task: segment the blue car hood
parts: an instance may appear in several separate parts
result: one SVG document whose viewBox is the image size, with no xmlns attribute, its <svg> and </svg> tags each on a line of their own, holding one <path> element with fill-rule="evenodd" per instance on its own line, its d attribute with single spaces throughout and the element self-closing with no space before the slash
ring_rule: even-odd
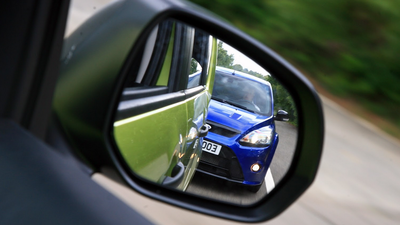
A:
<svg viewBox="0 0 400 225">
<path fill-rule="evenodd" d="M 211 100 L 208 113 L 207 120 L 213 122 L 232 128 L 241 132 L 242 133 L 252 127 L 259 123 L 264 122 L 263 126 L 270 125 L 273 121 L 272 116 L 267 116 L 261 115 L 241 109 L 231 105 L 214 100 Z"/>
</svg>

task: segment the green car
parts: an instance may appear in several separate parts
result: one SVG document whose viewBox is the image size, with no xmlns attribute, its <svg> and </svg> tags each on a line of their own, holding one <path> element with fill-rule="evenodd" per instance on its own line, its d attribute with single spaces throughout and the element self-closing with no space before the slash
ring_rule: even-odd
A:
<svg viewBox="0 0 400 225">
<path fill-rule="evenodd" d="M 144 52 L 153 51 L 153 57 L 159 57 L 164 58 L 163 63 L 157 61 L 155 65 L 151 64 L 152 60 L 145 64 L 138 65 L 138 71 L 142 71 L 144 66 L 147 72 L 142 79 L 136 78 L 135 82 L 131 82 L 124 88 L 114 127 L 115 139 L 123 157 L 131 169 L 140 176 L 149 180 L 182 190 L 186 189 L 197 167 L 202 152 L 201 147 L 202 141 L 199 137 L 204 137 L 208 129 L 204 127 L 210 100 L 215 68 L 202 65 L 209 71 L 202 70 L 190 72 L 192 61 L 199 66 L 202 57 L 205 62 L 215 64 L 216 39 L 211 39 L 198 31 L 181 23 L 168 21 L 159 25 L 157 31 L 153 31 L 151 35 L 156 35 L 156 38 L 149 37 L 149 41 L 154 40 Z M 202 48 L 208 48 L 208 44 L 212 45 L 208 52 L 203 52 L 208 59 L 198 54 L 195 59 L 193 53 Z M 176 38 L 179 34 L 187 34 L 183 40 Z M 155 73 L 153 69 L 159 65 L 160 70 Z M 203 75 L 204 83 L 200 82 Z M 163 43 L 156 43 L 159 39 Z M 159 38 L 162 34 L 166 37 Z M 162 95 L 156 94 L 163 91 Z M 202 39 L 201 43 L 196 39 Z M 176 75 L 171 71 L 177 71 Z M 141 95 L 144 91 L 147 95 Z M 187 43 L 198 43 L 196 45 Z M 164 52 L 165 55 L 158 56 Z M 172 60 L 178 58 L 182 60 Z M 172 82 L 172 78 L 176 83 Z"/>
<path fill-rule="evenodd" d="M 171 19 L 161 22 L 144 36 L 140 37 L 137 43 L 130 49 L 126 49 L 127 44 L 122 42 L 132 41 L 135 37 L 133 33 L 129 39 L 129 30 L 125 31 L 127 36 L 104 34 L 92 34 L 91 38 L 95 40 L 90 42 L 78 41 L 82 39 L 79 29 L 65 41 L 64 56 L 62 60 L 61 71 L 62 86 L 57 89 L 55 100 L 55 109 L 63 126 L 69 129 L 80 130 L 80 124 L 75 118 L 71 118 L 69 110 L 78 110 L 85 105 L 84 99 L 71 101 L 66 96 L 83 92 L 92 91 L 91 95 L 101 95 L 102 84 L 97 77 L 107 76 L 111 73 L 119 73 L 118 67 L 129 72 L 121 88 L 117 109 L 110 112 L 114 114 L 114 122 L 110 132 L 118 151 L 113 152 L 125 162 L 124 166 L 131 169 L 134 175 L 168 187 L 186 190 L 196 170 L 202 150 L 202 137 L 206 136 L 209 128 L 205 125 L 214 79 L 217 48 L 216 39 L 206 33 L 175 20 Z M 86 31 L 105 17 L 98 16 L 81 25 Z M 102 50 L 108 52 L 109 60 L 99 57 L 96 53 Z M 89 129 L 80 132 L 91 132 Z"/>
</svg>

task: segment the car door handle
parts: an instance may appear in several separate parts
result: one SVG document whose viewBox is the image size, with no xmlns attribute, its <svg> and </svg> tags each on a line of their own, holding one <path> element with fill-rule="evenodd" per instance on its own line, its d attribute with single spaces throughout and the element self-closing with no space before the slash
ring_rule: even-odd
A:
<svg viewBox="0 0 400 225">
<path fill-rule="evenodd" d="M 207 136 L 208 133 L 211 128 L 212 127 L 208 124 L 203 125 L 200 129 L 199 133 L 199 137 L 203 137 Z"/>
<path fill-rule="evenodd" d="M 178 162 L 172 170 L 171 175 L 172 176 L 167 176 L 162 183 L 163 185 L 168 187 L 177 188 L 182 181 L 184 177 L 184 174 L 185 168 L 182 162 Z"/>
</svg>

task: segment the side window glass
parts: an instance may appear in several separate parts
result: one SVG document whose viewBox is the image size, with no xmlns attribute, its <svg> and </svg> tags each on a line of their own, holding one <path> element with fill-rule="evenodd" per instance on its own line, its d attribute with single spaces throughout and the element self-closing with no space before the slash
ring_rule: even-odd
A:
<svg viewBox="0 0 400 225">
<path fill-rule="evenodd" d="M 157 80 L 156 85 L 157 86 L 168 86 L 168 82 L 170 77 L 171 63 L 172 63 L 174 40 L 174 28 L 173 28 L 170 35 L 171 35 L 170 42 L 169 40 L 167 51 L 165 56 L 163 65 L 161 69 L 160 74 Z"/>
<path fill-rule="evenodd" d="M 137 46 L 128 67 L 126 69 L 128 74 L 124 86 L 123 92 L 120 100 L 122 101 L 173 93 L 183 90 L 192 88 L 201 87 L 206 84 L 209 70 L 209 63 L 211 55 L 211 45 L 213 38 L 207 33 L 178 21 L 170 19 L 160 23 L 149 33 L 145 42 Z"/>
<path fill-rule="evenodd" d="M 131 92 L 136 90 L 140 90 L 152 88 L 169 87 L 164 91 L 167 93 L 199 86 L 204 85 L 207 79 L 210 54 L 211 49 L 209 44 L 211 39 L 210 35 L 202 31 L 173 20 L 167 20 L 155 27 L 148 37 L 147 41 L 139 51 L 140 57 L 136 57 L 137 59 L 133 64 L 130 70 L 130 74 L 125 83 L 125 90 Z M 186 78 L 180 77 L 185 75 Z"/>
<path fill-rule="evenodd" d="M 187 88 L 192 88 L 200 85 L 201 78 L 202 72 L 202 68 L 198 61 L 192 57 L 191 62 L 189 75 Z"/>
<path fill-rule="evenodd" d="M 174 42 L 174 30 L 175 24 L 171 21 L 165 21 L 154 28 L 150 34 L 146 43 L 141 50 L 141 55 L 132 67 L 131 72 L 125 84 L 125 88 L 152 87 L 164 87 L 168 86 L 172 57 Z"/>
<path fill-rule="evenodd" d="M 192 88 L 201 85 L 205 84 L 207 78 L 208 72 L 208 67 L 211 48 L 209 48 L 210 44 L 210 35 L 196 28 L 193 46 L 192 57 L 191 61 L 190 68 L 188 83 L 187 88 Z"/>
</svg>

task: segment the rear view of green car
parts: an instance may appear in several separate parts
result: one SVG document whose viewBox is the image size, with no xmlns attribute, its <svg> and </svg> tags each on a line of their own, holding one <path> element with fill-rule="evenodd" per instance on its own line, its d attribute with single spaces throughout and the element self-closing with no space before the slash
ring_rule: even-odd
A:
<svg viewBox="0 0 400 225">
<path fill-rule="evenodd" d="M 197 167 L 201 153 L 202 138 L 207 134 L 208 129 L 205 125 L 213 84 L 216 58 L 216 39 L 205 33 L 179 22 L 170 20 L 160 23 L 151 33 L 147 39 L 146 45 L 140 50 L 142 57 L 132 67 L 132 76 L 128 77 L 124 86 L 114 124 L 114 136 L 121 155 L 133 172 L 141 177 L 151 181 L 182 190 L 186 189 Z"/>
</svg>

